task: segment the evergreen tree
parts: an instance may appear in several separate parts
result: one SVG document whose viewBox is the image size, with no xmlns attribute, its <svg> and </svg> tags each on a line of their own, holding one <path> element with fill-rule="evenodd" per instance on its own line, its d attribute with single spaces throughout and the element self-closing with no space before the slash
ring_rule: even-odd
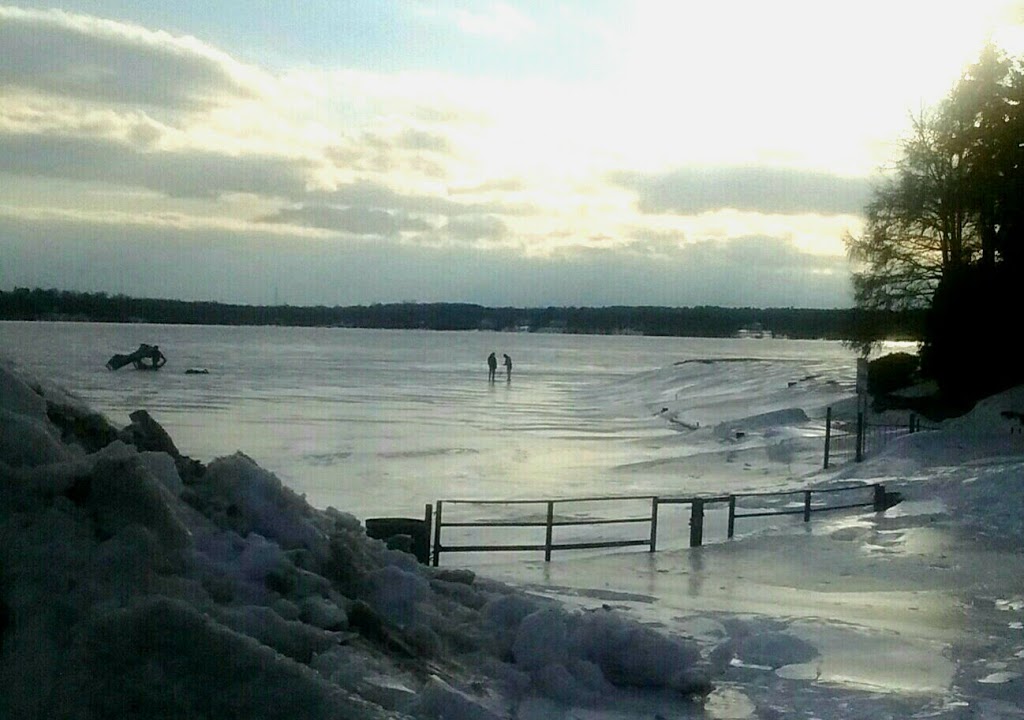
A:
<svg viewBox="0 0 1024 720">
<path fill-rule="evenodd" d="M 859 308 L 874 311 L 927 306 L 928 315 L 922 352 L 922 371 L 937 379 L 946 396 L 963 405 L 1024 380 L 1024 364 L 1013 361 L 1016 339 L 1007 327 L 1007 313 L 1013 313 L 1024 261 L 1024 78 L 1020 61 L 1008 58 L 992 47 L 987 47 L 938 108 L 914 118 L 911 135 L 888 177 L 877 187 L 867 208 L 864 233 L 847 237 L 848 253 L 862 267 L 854 276 L 855 299 Z M 868 340 L 882 339 L 884 327 L 862 329 L 859 336 Z"/>
</svg>

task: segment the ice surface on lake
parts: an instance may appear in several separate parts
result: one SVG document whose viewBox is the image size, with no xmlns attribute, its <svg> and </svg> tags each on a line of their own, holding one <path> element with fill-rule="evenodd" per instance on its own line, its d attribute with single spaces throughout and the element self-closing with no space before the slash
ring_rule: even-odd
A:
<svg viewBox="0 0 1024 720">
<path fill-rule="evenodd" d="M 128 413 L 143 407 L 169 432 L 182 452 L 205 462 L 240 449 L 317 506 L 344 505 L 357 516 L 422 515 L 423 505 L 445 498 L 557 497 L 751 489 L 797 477 L 821 462 L 822 445 L 798 442 L 804 434 L 822 438 L 825 406 L 851 396 L 855 371 L 854 354 L 837 342 L 547 335 L 529 333 L 378 331 L 319 328 L 158 326 L 75 323 L 0 323 L 0 348 L 18 348 L 15 359 L 31 372 L 73 390 L 117 423 L 126 424 Z M 161 372 L 109 371 L 102 365 L 113 351 L 147 342 L 159 344 L 170 359 Z M 490 351 L 508 352 L 516 363 L 511 382 L 487 383 L 485 358 Z M 184 374 L 195 365 L 210 369 L 207 375 Z"/>
<path fill-rule="evenodd" d="M 330 331 L 0 324 L 1 346 L 21 348 L 19 366 L 45 370 L 42 385 L 66 384 L 123 425 L 128 411 L 148 407 L 185 453 L 220 464 L 210 483 L 193 492 L 161 457 L 115 445 L 92 455 L 60 440 L 29 391 L 5 380 L 0 430 L 7 463 L 42 462 L 33 470 L 0 473 L 33 489 L 0 495 L 3 513 L 17 496 L 17 534 L 5 536 L 0 592 L 5 630 L 1 680 L 19 702 L 43 679 L 51 689 L 61 673 L 80 688 L 98 657 L 142 694 L 168 687 L 190 692 L 198 676 L 232 684 L 223 702 L 270 702 L 287 686 L 293 710 L 316 717 L 341 699 L 394 716 L 469 718 L 632 718 L 700 714 L 698 706 L 679 706 L 678 683 L 695 680 L 684 672 L 662 674 L 644 659 L 683 638 L 717 685 L 702 711 L 709 718 L 1023 718 L 1024 635 L 1022 631 L 1024 437 L 1011 431 L 1002 410 L 1024 410 L 1024 395 L 1007 392 L 936 432 L 905 437 L 865 461 L 820 471 L 823 408 L 849 399 L 853 370 L 848 353 L 831 343 L 696 342 L 681 339 L 540 337 L 497 334 L 361 333 L 352 349 Z M 356 516 L 406 514 L 437 498 L 703 492 L 833 485 L 882 481 L 905 501 L 884 513 L 852 511 L 802 523 L 799 516 L 747 521 L 727 544 L 720 517 L 709 516 L 705 548 L 685 549 L 687 515 L 665 511 L 659 552 L 564 553 L 549 564 L 534 556 L 444 557 L 448 570 L 426 571 L 377 543 L 335 541 L 362 536 Z M 168 348 L 167 334 L 186 350 L 180 367 L 210 366 L 211 375 L 94 372 L 88 358 L 149 340 Z M 380 629 L 384 638 L 432 659 L 412 672 L 388 653 L 362 653 L 362 642 Z M 488 387 L 481 360 L 490 350 L 509 351 L 517 363 L 512 383 Z M 161 640 L 143 651 L 130 640 L 156 626 L 203 640 L 193 648 Z M 102 481 L 83 512 L 78 478 L 98 476 L 115 467 L 131 482 Z M 195 676 L 146 675 L 161 652 L 172 652 Z M 616 637 L 633 664 L 618 668 L 591 645 L 598 638 Z M 202 664 L 209 653 L 245 657 L 236 675 L 220 676 Z M 359 579 L 327 570 L 326 556 L 340 551 Z M 567 638 L 563 662 L 542 637 Z M 107 513 L 97 498 L 110 498 L 131 513 Z M 345 510 L 320 513 L 296 495 Z M 623 683 L 633 672 L 651 681 L 638 690 Z M 622 633 L 597 618 L 627 619 Z M 585 517 L 597 510 L 583 505 L 566 511 Z M 476 568 L 476 577 L 457 574 L 454 565 Z M 264 671 L 254 688 L 247 668 Z M 232 365 L 209 362 L 214 349 Z M 99 698 L 105 710 L 120 696 Z"/>
<path fill-rule="evenodd" d="M 100 433 L 113 430 L 71 410 L 39 383 L 0 363 L 0 563 L 0 717 L 35 718 L 67 717 L 426 718 L 470 719 L 526 717 L 518 708 L 544 705 L 558 715 L 577 707 L 688 714 L 711 688 L 700 650 L 694 641 L 653 630 L 613 610 L 572 611 L 465 572 L 433 570 L 365 535 L 355 517 L 335 509 L 316 510 L 244 454 L 237 453 L 201 467 L 174 452 L 140 452 L 126 441 L 136 438 L 127 431 L 98 451 L 84 452 Z"/>
</svg>

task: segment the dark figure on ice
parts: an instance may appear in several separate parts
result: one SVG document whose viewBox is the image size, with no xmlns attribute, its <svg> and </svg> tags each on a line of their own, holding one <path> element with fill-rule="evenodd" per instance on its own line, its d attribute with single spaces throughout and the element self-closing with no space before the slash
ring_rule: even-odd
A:
<svg viewBox="0 0 1024 720">
<path fill-rule="evenodd" d="M 150 351 L 148 358 L 145 356 L 136 361 L 135 365 L 137 369 L 149 369 L 156 370 L 166 364 L 166 358 L 159 349 L 157 345 L 150 346 Z M 147 358 L 150 361 L 146 363 Z"/>
<path fill-rule="evenodd" d="M 106 367 L 111 370 L 115 370 L 132 363 L 137 370 L 157 370 L 166 363 L 166 358 L 156 345 L 150 345 L 142 343 L 137 350 L 129 354 L 116 354 L 107 361 Z"/>
<path fill-rule="evenodd" d="M 504 366 L 506 370 L 507 380 L 509 383 L 511 379 L 512 365 L 511 357 L 507 354 L 503 354 L 504 360 Z"/>
<path fill-rule="evenodd" d="M 494 382 L 496 375 L 497 363 L 496 356 L 493 351 L 487 358 L 489 373 L 488 378 L 490 382 Z"/>
</svg>

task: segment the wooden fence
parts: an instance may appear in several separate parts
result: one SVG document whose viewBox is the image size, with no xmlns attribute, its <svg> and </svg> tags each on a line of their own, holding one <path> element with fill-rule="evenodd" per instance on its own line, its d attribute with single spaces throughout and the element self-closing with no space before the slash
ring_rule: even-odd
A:
<svg viewBox="0 0 1024 720">
<path fill-rule="evenodd" d="M 663 505 L 690 504 L 690 547 L 703 545 L 705 507 L 715 504 L 728 504 L 727 538 L 733 538 L 737 519 L 801 514 L 804 522 L 809 522 L 812 514 L 861 507 L 871 507 L 876 511 L 882 511 L 899 501 L 899 495 L 885 492 L 883 484 L 876 484 L 800 490 L 783 492 L 745 493 L 708 497 L 617 496 L 573 498 L 551 500 L 438 500 L 433 511 L 432 564 L 438 566 L 441 553 L 472 552 L 543 552 L 545 561 L 549 561 L 555 550 L 593 549 L 646 546 L 651 553 L 657 550 L 659 509 Z M 445 544 L 443 536 L 444 528 L 476 528 L 482 531 L 513 528 L 543 530 L 543 542 L 539 538 L 530 542 Z M 555 528 L 610 525 L 645 526 L 646 533 L 634 537 L 589 541 L 555 542 Z M 649 504 L 649 513 L 583 518 L 561 515 L 555 511 L 559 505 L 574 503 L 594 503 L 602 505 L 620 505 L 627 502 Z M 444 509 L 459 506 L 538 508 L 538 512 L 519 518 L 483 519 L 448 521 L 444 520 Z M 830 504 L 820 498 L 841 493 L 863 493 L 870 490 L 870 499 Z M 800 502 L 794 504 L 789 498 L 800 496 Z M 751 501 L 761 503 L 753 507 L 746 507 Z"/>
</svg>

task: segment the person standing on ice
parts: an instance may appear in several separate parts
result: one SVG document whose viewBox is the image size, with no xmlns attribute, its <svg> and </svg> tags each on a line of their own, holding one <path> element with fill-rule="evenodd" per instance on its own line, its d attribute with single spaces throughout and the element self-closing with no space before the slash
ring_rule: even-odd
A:
<svg viewBox="0 0 1024 720">
<path fill-rule="evenodd" d="M 488 357 L 487 362 L 488 362 L 489 372 L 488 378 L 490 383 L 495 381 L 497 364 L 496 356 L 493 351 Z"/>
<path fill-rule="evenodd" d="M 504 360 L 504 366 L 506 370 L 507 380 L 509 383 L 511 379 L 512 365 L 511 357 L 507 354 L 503 354 Z"/>
<path fill-rule="evenodd" d="M 166 357 L 162 353 L 157 345 L 152 346 L 150 358 L 153 369 L 157 369 L 163 366 L 167 361 Z"/>
</svg>

